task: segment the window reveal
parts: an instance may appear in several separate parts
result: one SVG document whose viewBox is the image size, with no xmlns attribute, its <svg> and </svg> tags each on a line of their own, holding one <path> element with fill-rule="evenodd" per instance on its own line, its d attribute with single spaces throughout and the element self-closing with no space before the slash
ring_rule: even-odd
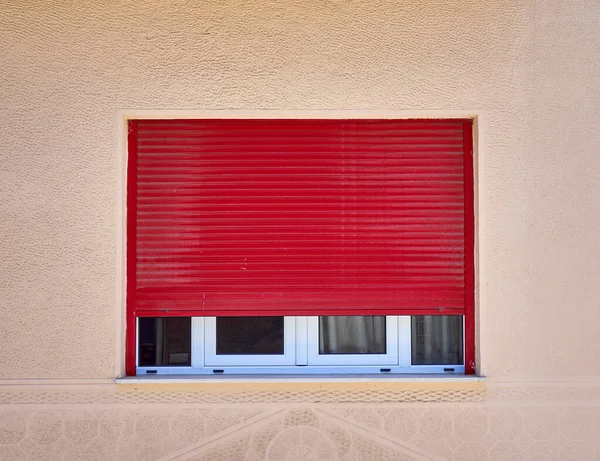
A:
<svg viewBox="0 0 600 461">
<path fill-rule="evenodd" d="M 136 362 L 135 331 L 139 317 L 168 317 L 255 316 L 315 319 L 318 325 L 307 332 L 329 332 L 311 343 L 317 356 L 342 355 L 371 350 L 377 356 L 383 350 L 381 334 L 361 345 L 332 340 L 342 320 L 326 321 L 334 316 L 389 316 L 414 317 L 409 337 L 414 361 L 425 363 L 438 360 L 433 352 L 442 340 L 422 332 L 439 330 L 438 321 L 416 321 L 423 316 L 453 315 L 465 324 L 464 353 L 467 374 L 474 372 L 472 146 L 470 120 L 146 120 L 129 122 L 128 216 L 128 328 L 127 372 L 134 375 Z M 454 361 L 463 359 L 457 348 L 463 342 L 455 340 Z M 244 347 L 224 342 L 220 348 Z M 277 349 L 277 339 L 269 346 L 257 346 Z M 422 341 L 431 341 L 422 352 Z"/>
</svg>

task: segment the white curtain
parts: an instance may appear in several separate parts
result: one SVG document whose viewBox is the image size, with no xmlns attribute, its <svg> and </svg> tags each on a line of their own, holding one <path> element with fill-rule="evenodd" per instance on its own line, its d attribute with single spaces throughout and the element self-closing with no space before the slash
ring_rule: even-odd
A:
<svg viewBox="0 0 600 461">
<path fill-rule="evenodd" d="M 321 354 L 386 354 L 386 316 L 323 316 L 319 318 L 319 348 Z"/>
</svg>

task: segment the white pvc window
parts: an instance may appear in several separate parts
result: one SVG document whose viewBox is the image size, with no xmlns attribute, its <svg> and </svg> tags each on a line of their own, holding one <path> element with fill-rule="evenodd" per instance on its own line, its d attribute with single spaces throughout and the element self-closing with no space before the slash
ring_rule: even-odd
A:
<svg viewBox="0 0 600 461">
<path fill-rule="evenodd" d="M 217 330 L 217 317 L 206 317 L 204 330 L 205 338 L 205 366 L 255 366 L 296 365 L 296 359 L 295 348 L 296 350 L 295 331 L 296 317 L 282 317 L 283 326 L 282 331 L 283 340 L 281 346 L 281 353 L 263 354 L 265 353 L 246 353 L 242 350 L 237 353 L 220 353 L 218 345 L 220 339 Z M 266 343 L 265 338 L 258 338 L 261 341 Z M 230 320 L 227 318 L 221 318 L 224 320 Z"/>
<path fill-rule="evenodd" d="M 343 316 L 341 317 L 307 317 L 308 331 L 306 346 L 308 351 L 307 356 L 307 365 L 398 365 L 398 339 L 397 316 L 357 316 L 349 317 Z M 334 323 L 329 329 L 325 329 L 330 323 Z"/>
<path fill-rule="evenodd" d="M 464 319 L 460 316 L 437 317 L 421 316 L 386 316 L 328 317 L 305 316 L 301 317 L 239 318 L 193 317 L 176 321 L 164 319 L 138 319 L 137 375 L 152 374 L 280 374 L 425 373 L 464 373 Z"/>
</svg>

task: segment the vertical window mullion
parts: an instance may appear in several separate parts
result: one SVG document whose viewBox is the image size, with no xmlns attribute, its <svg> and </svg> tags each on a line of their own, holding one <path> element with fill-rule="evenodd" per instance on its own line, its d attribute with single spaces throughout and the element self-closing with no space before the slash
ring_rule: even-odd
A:
<svg viewBox="0 0 600 461">
<path fill-rule="evenodd" d="M 412 365 L 411 352 L 411 316 L 398 316 L 398 342 L 399 364 L 400 367 L 409 367 Z"/>
<path fill-rule="evenodd" d="M 135 320 L 135 367 L 137 368 L 139 365 L 139 351 L 140 347 L 139 334 L 139 317 L 136 317 Z"/>
<path fill-rule="evenodd" d="M 303 366 L 308 365 L 308 317 L 304 316 L 297 316 L 296 319 L 296 366 Z"/>
<path fill-rule="evenodd" d="M 191 364 L 192 368 L 204 368 L 204 342 L 205 338 L 204 329 L 204 317 L 192 317 L 191 346 Z"/>
</svg>

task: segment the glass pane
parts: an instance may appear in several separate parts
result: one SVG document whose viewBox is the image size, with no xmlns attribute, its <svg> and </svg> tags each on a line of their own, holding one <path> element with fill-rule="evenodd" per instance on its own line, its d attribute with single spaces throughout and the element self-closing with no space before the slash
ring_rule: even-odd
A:
<svg viewBox="0 0 600 461">
<path fill-rule="evenodd" d="M 191 318 L 187 317 L 183 318 L 173 317 L 167 318 L 139 318 L 138 344 L 139 366 L 191 366 Z"/>
<path fill-rule="evenodd" d="M 412 316 L 411 322 L 412 360 L 412 365 L 457 365 L 463 363 L 463 320 L 462 316 Z"/>
<path fill-rule="evenodd" d="M 323 316 L 319 318 L 319 354 L 386 354 L 386 316 Z"/>
<path fill-rule="evenodd" d="M 271 355 L 280 354 L 284 354 L 284 317 L 217 317 L 216 322 L 216 332 L 217 338 L 216 351 L 217 355 L 245 355 L 266 354 Z"/>
</svg>

